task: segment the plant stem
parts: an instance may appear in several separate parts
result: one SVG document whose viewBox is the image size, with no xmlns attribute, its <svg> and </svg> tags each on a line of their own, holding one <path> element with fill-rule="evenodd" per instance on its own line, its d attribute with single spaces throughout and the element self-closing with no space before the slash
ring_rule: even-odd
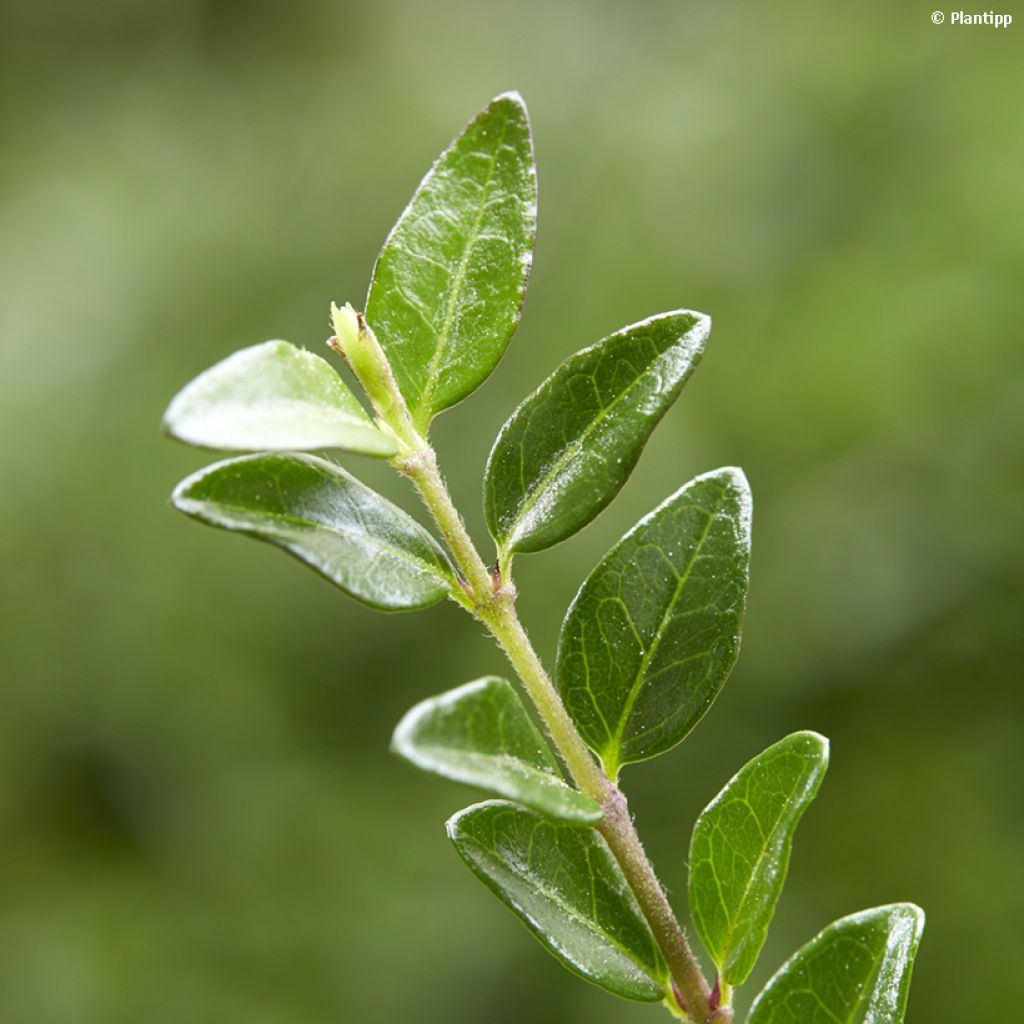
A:
<svg viewBox="0 0 1024 1024">
<path fill-rule="evenodd" d="M 440 475 L 433 449 L 423 440 L 423 450 L 402 465 L 402 471 L 410 477 L 444 537 L 468 586 L 472 613 L 491 632 L 516 671 L 577 786 L 604 806 L 605 816 L 597 827 L 617 860 L 662 952 L 690 1019 L 695 1022 L 727 1022 L 732 1010 L 713 1011 L 709 1005 L 710 989 L 639 839 L 625 797 L 604 773 L 579 734 L 531 642 L 515 608 L 515 588 L 509 583 L 496 582 L 476 549 Z"/>
<path fill-rule="evenodd" d="M 497 593 L 492 603 L 478 610 L 477 616 L 488 628 L 503 650 L 517 673 L 577 786 L 584 792 L 602 804 L 608 799 L 610 783 L 584 743 L 522 625 L 514 606 L 514 593 L 507 587 Z"/>
<path fill-rule="evenodd" d="M 713 1011 L 710 1006 L 710 989 L 641 843 L 631 816 L 625 796 L 610 782 L 613 795 L 604 805 L 605 817 L 596 827 L 607 841 L 644 913 L 670 970 L 679 994 L 692 1021 L 726 1021 L 731 1019 L 731 1012 Z"/>
<path fill-rule="evenodd" d="M 468 589 L 471 602 L 470 609 L 475 615 L 478 605 L 493 600 L 495 587 L 491 573 L 483 562 L 452 500 L 438 469 L 435 452 L 424 439 L 422 446 L 400 464 L 400 471 L 411 479 L 449 547 Z"/>
</svg>

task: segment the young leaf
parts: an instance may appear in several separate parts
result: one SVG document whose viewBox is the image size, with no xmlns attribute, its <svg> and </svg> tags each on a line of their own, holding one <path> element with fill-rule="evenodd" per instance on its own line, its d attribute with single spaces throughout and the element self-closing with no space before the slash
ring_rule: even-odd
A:
<svg viewBox="0 0 1024 1024">
<path fill-rule="evenodd" d="M 834 922 L 802 948 L 772 977 L 751 1008 L 747 1024 L 872 1024 L 903 1024 L 914 960 L 924 925 L 924 913 L 914 904 L 894 904 L 857 913 Z"/>
<path fill-rule="evenodd" d="M 558 653 L 558 682 L 564 701 L 585 740 L 601 759 L 606 773 L 614 780 L 623 764 L 648 759 L 673 747 L 689 733 L 713 702 L 736 660 L 748 581 L 751 499 L 746 479 L 740 470 L 727 467 L 693 479 L 640 522 L 606 555 L 582 586 L 563 622 Z"/>
<path fill-rule="evenodd" d="M 433 165 L 385 243 L 375 266 L 365 314 L 391 363 L 398 384 L 418 428 L 424 430 L 433 416 L 466 397 L 492 373 L 517 325 L 530 268 L 536 223 L 536 184 L 531 135 L 525 105 L 517 93 L 498 96 L 467 127 Z"/>
<path fill-rule="evenodd" d="M 518 694 L 507 681 L 491 675 L 415 705 L 405 716 L 394 732 L 391 748 L 397 755 L 424 770 L 458 782 L 478 787 L 522 804 L 548 816 L 585 825 L 595 824 L 604 816 L 600 804 L 564 783 L 549 747 L 527 713 Z"/>
<path fill-rule="evenodd" d="M 485 476 L 484 498 L 486 521 L 504 562 L 512 552 L 538 551 L 560 542 L 587 524 L 611 501 L 628 478 L 654 428 L 677 397 L 701 358 L 711 319 L 699 313 L 678 311 L 657 316 L 623 329 L 569 358 L 515 411 L 503 427 L 490 454 Z"/>
<path fill-rule="evenodd" d="M 556 823 L 533 812 L 502 801 L 491 801 L 468 808 L 447 822 L 448 835 L 471 870 L 521 919 L 534 935 L 566 968 L 619 997 L 644 1002 L 659 1002 L 667 996 L 668 973 L 651 932 L 612 854 L 597 831 Z"/>
<path fill-rule="evenodd" d="M 690 847 L 689 900 L 694 923 L 724 982 L 736 987 L 748 978 L 761 949 L 787 873 L 793 835 L 800 818 L 818 790 L 828 762 L 828 740 L 813 732 L 797 732 L 776 743 L 745 765 L 697 819 Z"/>
<path fill-rule="evenodd" d="M 173 505 L 186 514 L 215 526 L 247 534 L 285 549 L 355 598 L 383 610 L 414 609 L 438 602 L 458 586 L 445 556 L 430 534 L 405 513 L 333 463 L 307 454 L 262 454 L 225 460 L 197 472 L 180 483 L 171 496 Z"/>
<path fill-rule="evenodd" d="M 339 449 L 382 457 L 394 455 L 397 449 L 394 441 L 378 429 L 330 365 L 320 357 L 283 341 L 268 341 L 232 354 L 197 377 L 175 396 L 162 421 L 167 434 L 190 445 L 228 451 L 255 451 Z"/>
</svg>

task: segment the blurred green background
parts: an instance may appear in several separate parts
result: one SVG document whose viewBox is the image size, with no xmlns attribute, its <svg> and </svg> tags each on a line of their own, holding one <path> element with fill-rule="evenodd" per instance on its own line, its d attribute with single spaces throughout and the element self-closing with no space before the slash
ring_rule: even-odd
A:
<svg viewBox="0 0 1024 1024">
<path fill-rule="evenodd" d="M 927 5 L 577 0 L 312 2 L 14 2 L 0 14 L 0 449 L 4 471 L 0 624 L 0 1020 L 14 1024 L 323 1024 L 397 1021 L 594 1024 L 662 1019 L 660 1010 L 620 1003 L 565 974 L 466 871 L 445 842 L 441 822 L 473 795 L 414 774 L 386 753 L 391 727 L 413 701 L 504 666 L 478 629 L 450 605 L 392 618 L 361 608 L 276 551 L 194 525 L 166 508 L 170 487 L 205 457 L 159 439 L 164 404 L 191 376 L 238 347 L 279 336 L 322 352 L 330 300 L 361 302 L 377 248 L 437 151 L 496 92 L 518 87 L 531 105 L 541 172 L 540 241 L 524 321 L 503 365 L 478 395 L 437 422 L 436 439 L 455 494 L 480 538 L 479 477 L 491 439 L 516 402 L 566 355 L 629 321 L 682 305 L 710 312 L 716 321 L 707 357 L 619 500 L 577 539 L 519 563 L 520 608 L 545 657 L 552 654 L 562 611 L 591 565 L 626 528 L 690 476 L 721 464 L 743 464 L 756 492 L 754 583 L 742 657 L 722 698 L 685 746 L 624 776 L 648 849 L 672 893 L 684 894 L 688 833 L 695 814 L 744 760 L 785 733 L 808 726 L 833 738 L 831 774 L 801 829 L 777 922 L 741 1006 L 787 954 L 835 916 L 881 902 L 912 898 L 930 914 L 909 1013 L 912 1021 L 1015 1020 L 1021 1002 L 1024 824 L 1021 667 L 1024 252 L 1023 13 L 1009 30 L 932 26 Z M 350 458 L 356 473 L 415 508 L 387 468 Z"/>
</svg>

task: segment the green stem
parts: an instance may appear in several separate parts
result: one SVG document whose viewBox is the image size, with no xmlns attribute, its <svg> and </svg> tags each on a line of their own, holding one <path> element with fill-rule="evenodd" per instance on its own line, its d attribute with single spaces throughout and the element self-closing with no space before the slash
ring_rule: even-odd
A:
<svg viewBox="0 0 1024 1024">
<path fill-rule="evenodd" d="M 492 575 L 482 560 L 452 500 L 438 469 L 435 452 L 425 440 L 421 439 L 421 445 L 410 455 L 399 462 L 399 470 L 411 479 L 449 547 L 464 581 L 471 603 L 468 607 L 475 615 L 478 607 L 494 599 L 494 583 Z"/>
<path fill-rule="evenodd" d="M 423 440 L 424 452 L 402 465 L 402 471 L 412 479 L 448 545 L 468 586 L 472 614 L 488 628 L 511 662 L 578 788 L 602 804 L 606 815 L 597 827 L 619 864 L 649 924 L 692 1022 L 725 1021 L 727 1015 L 710 1010 L 710 989 L 639 839 L 624 794 L 608 779 L 582 739 L 533 646 L 515 608 L 515 588 L 509 583 L 498 586 L 478 553 L 454 505 L 438 468 L 432 448 Z"/>
<path fill-rule="evenodd" d="M 505 653 L 538 711 L 545 726 L 577 786 L 584 792 L 602 804 L 608 799 L 609 781 L 594 759 L 567 712 L 561 699 L 536 652 L 515 609 L 513 590 L 507 585 L 496 594 L 494 601 L 478 610 L 477 618 L 484 623 Z"/>
</svg>

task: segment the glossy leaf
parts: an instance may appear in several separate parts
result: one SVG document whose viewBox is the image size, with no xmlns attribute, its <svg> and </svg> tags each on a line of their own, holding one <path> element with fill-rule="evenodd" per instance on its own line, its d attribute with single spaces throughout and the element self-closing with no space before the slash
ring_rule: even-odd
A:
<svg viewBox="0 0 1024 1024">
<path fill-rule="evenodd" d="M 485 515 L 503 559 L 513 552 L 537 551 L 560 542 L 587 524 L 613 499 L 630 475 L 649 437 L 699 362 L 710 327 L 709 317 L 688 311 L 675 311 L 629 326 L 569 358 L 517 409 L 503 427 L 490 454 L 485 477 Z"/>
<path fill-rule="evenodd" d="M 656 1003 L 665 998 L 668 974 L 651 933 L 612 854 L 597 831 L 556 823 L 534 812 L 503 801 L 491 801 L 466 809 L 448 821 L 448 834 L 460 854 L 474 873 L 517 915 L 543 945 L 570 970 L 621 998 Z"/>
<path fill-rule="evenodd" d="M 924 913 L 913 904 L 895 904 L 857 913 L 834 922 L 801 949 L 772 977 L 751 1008 L 747 1024 L 881 1024 L 903 1024 L 914 960 L 924 925 Z"/>
<path fill-rule="evenodd" d="M 427 606 L 443 599 L 457 584 L 446 558 L 430 534 L 405 513 L 333 463 L 307 454 L 261 454 L 222 461 L 198 472 L 180 483 L 172 495 L 173 505 L 186 514 L 217 527 L 240 532 L 283 548 L 351 595 L 372 606 L 387 610 L 409 609 Z"/>
<path fill-rule="evenodd" d="M 232 354 L 194 379 L 171 401 L 163 420 L 165 432 L 190 445 L 228 451 L 257 451 L 339 449 L 388 458 L 397 451 L 394 441 L 378 429 L 332 367 L 322 358 L 283 341 L 268 341 Z"/>
<path fill-rule="evenodd" d="M 377 260 L 367 301 L 366 316 L 391 363 L 397 381 L 418 427 L 424 429 L 436 413 L 453 405 L 477 388 L 492 373 L 517 325 L 530 268 L 536 225 L 536 186 L 531 134 L 525 106 L 517 93 L 496 97 L 434 163 L 388 238 Z"/>
<path fill-rule="evenodd" d="M 747 979 L 759 955 L 787 873 L 793 837 L 798 822 L 820 786 L 828 761 L 828 740 L 814 732 L 796 732 L 763 751 L 740 770 L 698 818 L 690 845 L 689 899 L 694 924 L 725 982 L 736 987 Z"/>
<path fill-rule="evenodd" d="M 395 730 L 391 748 L 397 755 L 424 770 L 452 780 L 484 789 L 553 817 L 582 824 L 594 825 L 604 816 L 600 804 L 565 783 L 549 747 L 530 718 L 516 690 L 505 680 L 491 675 L 420 703 L 408 712 Z"/>
<path fill-rule="evenodd" d="M 680 742 L 708 709 L 722 687 L 736 659 L 748 581 L 751 499 L 746 479 L 739 469 L 727 468 L 708 473 L 690 482 L 636 525 L 603 559 L 578 592 L 563 624 L 558 653 L 558 684 L 565 703 L 588 745 L 600 756 L 606 773 L 615 779 L 622 765 L 656 756 Z"/>
</svg>

